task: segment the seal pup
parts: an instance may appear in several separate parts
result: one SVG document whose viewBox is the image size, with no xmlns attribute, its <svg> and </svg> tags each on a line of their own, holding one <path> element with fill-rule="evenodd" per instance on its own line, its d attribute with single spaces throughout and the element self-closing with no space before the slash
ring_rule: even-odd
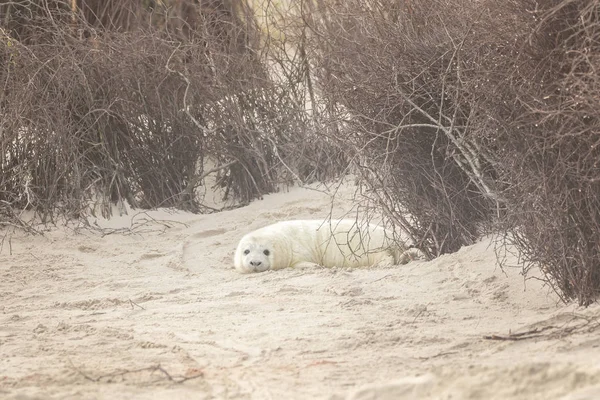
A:
<svg viewBox="0 0 600 400">
<path fill-rule="evenodd" d="M 242 273 L 261 272 L 291 267 L 302 268 L 317 265 L 328 267 L 363 267 L 377 265 L 391 265 L 408 262 L 410 258 L 405 256 L 406 250 L 405 246 L 399 246 L 382 227 L 371 224 L 361 224 L 354 219 L 342 219 L 340 220 L 299 220 L 283 221 L 258 229 L 243 236 L 237 247 L 234 258 L 235 269 Z"/>
</svg>

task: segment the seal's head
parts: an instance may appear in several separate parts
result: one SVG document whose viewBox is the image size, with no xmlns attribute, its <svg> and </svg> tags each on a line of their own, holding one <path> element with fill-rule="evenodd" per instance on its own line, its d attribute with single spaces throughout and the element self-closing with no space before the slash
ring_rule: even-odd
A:
<svg viewBox="0 0 600 400">
<path fill-rule="evenodd" d="M 270 269 L 272 267 L 273 259 L 273 246 L 250 238 L 244 238 L 240 242 L 236 251 L 235 260 L 235 266 L 237 270 L 244 273 L 259 272 L 263 272 Z"/>
</svg>

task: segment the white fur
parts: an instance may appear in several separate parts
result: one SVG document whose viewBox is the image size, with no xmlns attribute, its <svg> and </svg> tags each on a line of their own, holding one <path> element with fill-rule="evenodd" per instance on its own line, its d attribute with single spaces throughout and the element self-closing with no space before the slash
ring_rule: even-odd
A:
<svg viewBox="0 0 600 400">
<path fill-rule="evenodd" d="M 403 256 L 405 249 L 394 245 L 391 240 L 391 235 L 387 235 L 383 228 L 375 225 L 366 225 L 351 219 L 342 220 L 304 220 L 282 221 L 248 233 L 239 242 L 234 258 L 235 268 L 241 273 L 261 272 L 271 269 L 275 270 L 290 267 L 304 267 L 316 264 L 327 267 L 360 267 L 381 264 L 392 265 L 399 262 L 406 261 Z"/>
</svg>

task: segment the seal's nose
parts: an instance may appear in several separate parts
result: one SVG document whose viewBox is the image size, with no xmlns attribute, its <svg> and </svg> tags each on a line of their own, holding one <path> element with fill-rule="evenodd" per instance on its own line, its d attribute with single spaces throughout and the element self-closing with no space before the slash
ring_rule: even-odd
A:
<svg viewBox="0 0 600 400">
<path fill-rule="evenodd" d="M 250 263 L 252 266 L 257 267 L 261 265 L 263 263 L 260 261 L 251 261 Z"/>
</svg>

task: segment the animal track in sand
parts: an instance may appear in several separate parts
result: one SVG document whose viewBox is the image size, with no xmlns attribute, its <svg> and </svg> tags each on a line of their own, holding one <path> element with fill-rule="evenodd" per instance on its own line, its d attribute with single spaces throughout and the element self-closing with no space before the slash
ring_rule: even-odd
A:
<svg viewBox="0 0 600 400">
<path fill-rule="evenodd" d="M 359 287 L 339 288 L 332 286 L 328 286 L 330 287 L 325 288 L 325 292 L 331 293 L 340 296 L 347 296 L 352 297 L 359 296 L 363 294 L 363 289 Z"/>
<path fill-rule="evenodd" d="M 142 254 L 139 258 L 139 260 L 145 260 L 158 258 L 166 256 L 170 255 L 168 254 L 170 253 L 158 252 L 150 252 L 148 253 Z"/>
<path fill-rule="evenodd" d="M 196 233 L 192 235 L 190 236 L 195 239 L 199 239 L 211 237 L 223 234 L 227 232 L 227 229 L 222 228 L 220 229 L 211 229 Z"/>
<path fill-rule="evenodd" d="M 77 250 L 84 253 L 93 253 L 97 251 L 97 248 L 92 246 L 85 245 L 81 245 L 77 247 Z"/>
<path fill-rule="evenodd" d="M 148 341 L 137 342 L 136 346 L 145 349 L 151 349 L 168 348 L 168 346 L 163 344 L 151 342 L 149 341 Z"/>
<path fill-rule="evenodd" d="M 56 308 L 67 309 L 95 310 L 110 308 L 121 305 L 125 304 L 129 304 L 129 300 L 123 300 L 115 298 L 104 298 L 102 299 L 92 299 L 70 302 L 55 302 L 53 306 Z"/>
</svg>

